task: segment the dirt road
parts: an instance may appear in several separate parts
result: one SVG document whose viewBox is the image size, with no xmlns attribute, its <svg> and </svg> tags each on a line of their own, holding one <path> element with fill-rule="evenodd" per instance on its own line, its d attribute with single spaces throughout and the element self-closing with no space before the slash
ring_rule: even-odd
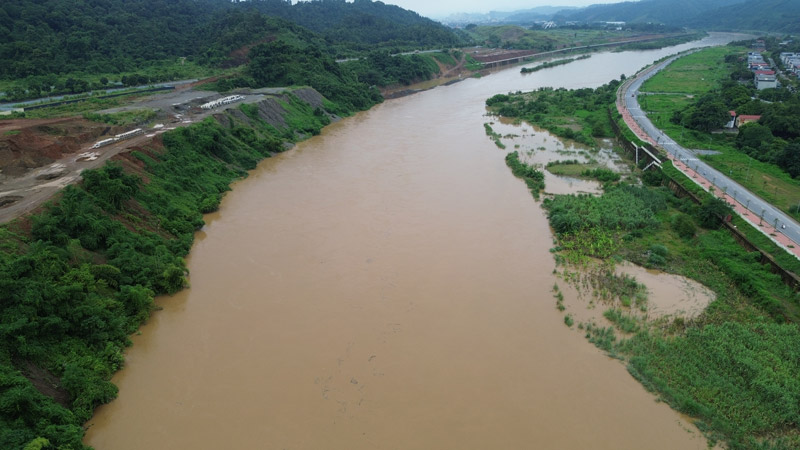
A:
<svg viewBox="0 0 800 450">
<path fill-rule="evenodd" d="M 121 152 L 148 145 L 156 135 L 175 128 L 189 125 L 237 104 L 229 105 L 212 110 L 201 110 L 199 104 L 221 96 L 217 93 L 189 89 L 150 96 L 139 100 L 130 105 L 101 112 L 110 113 L 147 108 L 157 110 L 162 123 L 144 129 L 145 134 L 96 149 L 91 148 L 97 141 L 136 127 L 132 126 L 116 132 L 109 125 L 89 122 L 79 117 L 52 119 L 21 119 L 0 121 L 0 161 L 5 169 L 0 172 L 0 223 L 8 222 L 34 210 L 64 187 L 80 180 L 81 171 L 98 167 Z M 245 95 L 245 102 L 255 102 L 264 98 L 263 91 Z M 80 129 L 80 136 L 64 134 L 76 133 Z M 20 164 L 21 160 L 26 160 L 26 164 Z M 46 164 L 36 164 L 46 160 Z"/>
</svg>

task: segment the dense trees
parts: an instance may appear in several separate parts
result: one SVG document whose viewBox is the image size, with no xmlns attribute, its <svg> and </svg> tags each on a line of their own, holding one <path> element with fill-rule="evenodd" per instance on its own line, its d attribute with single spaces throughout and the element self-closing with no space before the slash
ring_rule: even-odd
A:
<svg viewBox="0 0 800 450">
<path fill-rule="evenodd" d="M 355 74 L 338 64 L 318 46 L 308 42 L 291 42 L 280 39 L 267 43 L 261 44 L 253 48 L 250 54 L 251 60 L 249 72 L 256 86 L 269 86 L 310 85 L 331 100 L 345 108 L 342 112 L 365 109 L 382 100 L 378 90 L 358 80 Z"/>
<path fill-rule="evenodd" d="M 247 47 L 289 34 L 305 42 L 313 41 L 320 52 L 326 55 L 354 55 L 380 48 L 388 50 L 440 47 L 448 48 L 461 42 L 460 37 L 446 27 L 399 7 L 366 0 L 356 2 L 334 1 L 289 2 L 282 0 L 265 0 L 233 3 L 225 0 L 179 0 L 167 2 L 155 0 L 83 0 L 74 2 L 18 0 L 9 0 L 0 5 L 0 74 L 0 80 L 16 80 L 5 92 L 10 99 L 34 98 L 54 94 L 72 94 L 107 87 L 110 75 L 114 82 L 129 86 L 176 79 L 181 75 L 183 58 L 190 63 L 208 67 L 230 66 L 247 63 Z"/>
<path fill-rule="evenodd" d="M 674 123 L 678 123 L 688 128 L 700 131 L 707 132 L 721 128 L 730 120 L 730 115 L 726 106 L 719 98 L 717 94 L 713 93 L 700 97 L 694 104 L 684 111 L 677 111 L 670 120 Z"/>
<path fill-rule="evenodd" d="M 396 84 L 408 85 L 414 82 L 429 79 L 435 74 L 439 72 L 439 67 L 431 56 L 415 54 L 411 55 L 390 55 L 387 51 L 378 50 L 368 53 L 366 57 L 344 64 L 354 72 L 360 81 L 371 86 L 384 86 Z"/>
</svg>

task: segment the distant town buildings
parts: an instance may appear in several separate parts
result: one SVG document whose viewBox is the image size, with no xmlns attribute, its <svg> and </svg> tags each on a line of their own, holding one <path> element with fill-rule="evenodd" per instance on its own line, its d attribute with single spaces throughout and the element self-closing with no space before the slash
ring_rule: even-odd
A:
<svg viewBox="0 0 800 450">
<path fill-rule="evenodd" d="M 780 56 L 781 61 L 787 73 L 791 73 L 795 76 L 800 77 L 800 53 L 782 52 Z"/>
<path fill-rule="evenodd" d="M 759 90 L 774 88 L 777 88 L 779 85 L 776 74 L 772 67 L 764 59 L 761 53 L 757 51 L 748 52 L 747 60 L 748 68 L 754 72 L 754 77 L 755 87 Z"/>
</svg>

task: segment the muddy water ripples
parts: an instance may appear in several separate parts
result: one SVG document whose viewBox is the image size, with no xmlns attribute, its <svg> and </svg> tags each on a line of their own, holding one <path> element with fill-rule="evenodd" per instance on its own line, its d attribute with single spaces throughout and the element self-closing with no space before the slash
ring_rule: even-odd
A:
<svg viewBox="0 0 800 450">
<path fill-rule="evenodd" d="M 126 366 L 113 380 L 120 388 L 119 399 L 100 408 L 89 424 L 86 442 L 99 450 L 256 448 L 261 449 L 702 449 L 706 444 L 686 421 L 641 387 L 618 361 L 608 358 L 565 325 L 553 301 L 552 237 L 543 211 L 505 165 L 503 151 L 484 135 L 484 100 L 494 94 L 543 86 L 592 87 L 633 72 L 674 50 L 610 53 L 522 77 L 517 68 L 385 103 L 325 129 L 323 133 L 262 164 L 226 197 L 219 213 L 208 217 L 189 258 L 191 289 L 157 300 L 161 308 L 133 339 Z"/>
</svg>

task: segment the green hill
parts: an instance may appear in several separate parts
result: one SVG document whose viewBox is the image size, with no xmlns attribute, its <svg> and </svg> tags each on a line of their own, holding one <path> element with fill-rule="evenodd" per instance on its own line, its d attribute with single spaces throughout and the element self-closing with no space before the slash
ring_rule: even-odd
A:
<svg viewBox="0 0 800 450">
<path fill-rule="evenodd" d="M 795 0 L 707 0 L 700 2 L 693 0 L 644 0 L 637 2 L 626 2 L 610 4 L 594 5 L 576 11 L 560 12 L 554 20 L 561 22 L 574 21 L 583 22 L 622 21 L 630 23 L 656 22 L 674 26 L 685 26 L 702 29 L 737 31 L 764 31 L 784 33 L 800 33 L 800 3 Z"/>
<path fill-rule="evenodd" d="M 295 4 L 282 0 L 267 0 L 233 3 L 226 0 L 38 0 L 5 0 L 0 6 L 0 89 L 6 91 L 12 99 L 34 98 L 46 95 L 80 93 L 122 81 L 122 74 L 138 75 L 126 78 L 125 84 L 137 84 L 208 75 L 247 62 L 247 53 L 253 45 L 272 41 L 281 36 L 290 36 L 287 41 L 313 46 L 326 56 L 355 55 L 364 51 L 451 47 L 461 42 L 459 36 L 444 26 L 399 7 L 366 0 L 349 3 L 342 0 L 319 0 Z"/>
<path fill-rule="evenodd" d="M 745 0 L 644 0 L 636 2 L 627 2 L 597 5 L 593 5 L 578 11 L 557 15 L 556 20 L 561 21 L 576 21 L 585 22 L 608 21 L 641 22 L 653 22 L 674 25 L 680 25 L 700 15 L 716 9 L 743 2 Z"/>
<path fill-rule="evenodd" d="M 800 33 L 800 2 L 793 0 L 751 0 L 744 3 L 738 4 L 716 10 L 709 14 L 696 17 L 686 24 L 694 27 L 721 30 L 752 31 L 766 31 L 780 33 Z"/>
</svg>

